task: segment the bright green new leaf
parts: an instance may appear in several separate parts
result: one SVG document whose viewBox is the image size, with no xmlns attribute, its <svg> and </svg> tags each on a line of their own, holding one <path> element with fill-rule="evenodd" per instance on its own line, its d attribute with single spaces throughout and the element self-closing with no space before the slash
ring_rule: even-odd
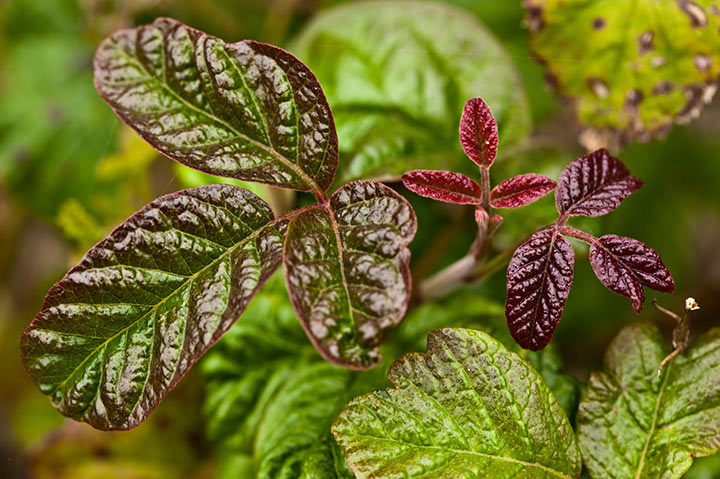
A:
<svg viewBox="0 0 720 479">
<path fill-rule="evenodd" d="M 351 401 L 340 414 L 333 427 L 333 432 L 358 478 L 475 478 L 479 477 L 540 479 L 579 477 L 581 468 L 580 455 L 571 426 L 563 410 L 539 375 L 528 363 L 486 334 L 467 329 L 443 329 L 430 332 L 426 354 L 413 353 L 403 356 L 391 366 L 388 376 L 397 388 L 374 392 Z"/>
<path fill-rule="evenodd" d="M 615 0 L 527 0 L 529 24 L 533 32 L 531 44 L 544 63 L 560 94 L 573 98 L 579 120 L 594 129 L 594 134 L 585 135 L 583 139 L 589 149 L 604 146 L 621 145 L 633 140 L 645 141 L 666 134 L 673 121 L 686 122 L 698 114 L 703 104 L 709 102 L 716 89 L 715 82 L 720 72 L 720 11 L 714 0 L 639 1 Z"/>
<path fill-rule="evenodd" d="M 174 193 L 157 199 L 133 215 L 96 246 L 49 291 L 41 310 L 22 336 L 21 351 L 26 368 L 41 390 L 63 414 L 101 429 L 129 429 L 143 421 L 193 364 L 240 316 L 250 300 L 281 263 L 283 237 L 288 220 L 274 220 L 270 208 L 259 198 L 246 190 L 227 185 L 213 185 Z"/>
<path fill-rule="evenodd" d="M 524 139 L 529 130 L 529 110 L 525 95 L 511 59 L 491 33 L 474 17 L 460 9 L 435 3 L 403 2 L 360 2 L 319 13 L 290 47 L 316 74 L 326 93 L 335 116 L 343 159 L 340 179 L 344 181 L 361 178 L 396 178 L 411 169 L 435 169 L 466 170 L 472 166 L 462 152 L 458 138 L 459 121 L 465 101 L 480 96 L 487 102 L 498 122 L 501 144 L 506 146 Z"/>
<path fill-rule="evenodd" d="M 714 329 L 696 340 L 685 352 L 666 365 L 661 376 L 657 375 L 658 365 L 669 352 L 656 326 L 642 324 L 625 328 L 611 344 L 606 354 L 604 371 L 591 374 L 587 394 L 580 405 L 577 422 L 577 434 L 585 463 L 593 479 L 678 479 L 689 469 L 695 457 L 707 456 L 720 452 L 720 406 L 718 402 L 718 391 L 720 364 L 720 329 Z"/>
</svg>

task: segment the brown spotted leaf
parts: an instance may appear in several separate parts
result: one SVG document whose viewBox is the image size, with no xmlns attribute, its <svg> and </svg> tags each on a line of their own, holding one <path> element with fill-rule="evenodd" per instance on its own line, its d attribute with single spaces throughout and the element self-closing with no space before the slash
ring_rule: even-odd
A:
<svg viewBox="0 0 720 479">
<path fill-rule="evenodd" d="M 568 240 L 561 236 L 556 228 L 549 227 L 535 233 L 515 251 L 509 265 L 507 273 L 507 294 L 505 310 L 509 328 L 513 337 L 522 347 L 532 350 L 540 350 L 550 342 L 562 314 L 573 279 L 574 252 Z"/>
<path fill-rule="evenodd" d="M 268 205 L 249 191 L 229 185 L 211 185 L 178 192 L 157 199 L 133 215 L 97 245 L 50 290 L 40 311 L 22 336 L 21 347 L 22 358 L 31 377 L 63 414 L 101 429 L 129 429 L 143 421 L 188 370 L 204 353 L 240 316 L 251 299 L 281 262 L 283 237 L 287 220 L 275 220 Z"/>
<path fill-rule="evenodd" d="M 367 181 L 358 181 L 345 185 L 333 194 L 327 206 L 312 206 L 299 213 L 289 224 L 284 251 L 284 265 L 288 289 L 293 306 L 309 337 L 320 353 L 331 362 L 355 369 L 366 369 L 377 365 L 380 358 L 377 350 L 385 330 L 398 324 L 404 316 L 410 295 L 410 277 L 408 267 L 410 253 L 407 246 L 416 233 L 416 218 L 409 203 L 391 189 L 379 183 Z"/>
<path fill-rule="evenodd" d="M 482 203 L 482 189 L 475 181 L 464 175 L 457 173 L 446 171 L 422 170 L 415 170 L 404 174 L 402 177 L 402 182 L 407 188 L 419 195 L 450 203 L 461 204 L 478 204 Z"/>
<path fill-rule="evenodd" d="M 617 159 L 612 157 L 605 149 L 601 149 L 579 158 L 568 165 L 561 173 L 555 195 L 557 209 L 563 216 L 580 215 L 594 217 L 604 215 L 614 210 L 631 194 L 639 189 L 643 183 L 639 178 L 631 176 L 627 168 Z"/>
<path fill-rule="evenodd" d="M 331 112 L 322 90 L 311 71 L 292 55 L 276 47 L 252 41 L 229 44 L 170 19 L 160 18 L 152 24 L 117 32 L 101 44 L 95 56 L 95 82 L 97 90 L 121 118 L 155 148 L 176 161 L 210 174 L 267 183 L 283 187 L 313 192 L 320 197 L 332 182 L 337 164 L 337 139 Z"/>
<path fill-rule="evenodd" d="M 544 196 L 556 187 L 555 181 L 545 176 L 539 174 L 531 173 L 516 176 L 508 179 L 495 186 L 490 194 L 490 205 L 495 208 L 517 208 L 531 203 Z"/>
<path fill-rule="evenodd" d="M 498 133 L 497 124 L 487 104 L 480 98 L 474 98 L 467 101 L 462 114 L 460 126 L 460 138 L 461 144 L 465 152 L 470 159 L 479 165 L 489 168 L 494 161 L 497 152 L 498 138 Z"/>
<path fill-rule="evenodd" d="M 674 289 L 674 280 L 658 253 L 641 242 L 634 239 L 611 235 L 607 235 L 600 238 L 590 246 L 589 258 L 594 271 L 598 278 L 608 289 L 631 299 L 633 307 L 637 313 L 641 312 L 644 301 L 643 286 L 666 293 L 672 293 Z"/>
<path fill-rule="evenodd" d="M 644 141 L 665 135 L 674 122 L 684 123 L 697 116 L 703 105 L 713 98 L 720 69 L 720 17 L 716 0 L 679 0 L 630 2 L 626 0 L 525 0 L 532 34 L 531 45 L 543 63 L 559 94 L 572 98 L 579 121 L 590 128 L 580 138 L 589 150 L 603 146 L 620 147 L 631 141 Z"/>
</svg>

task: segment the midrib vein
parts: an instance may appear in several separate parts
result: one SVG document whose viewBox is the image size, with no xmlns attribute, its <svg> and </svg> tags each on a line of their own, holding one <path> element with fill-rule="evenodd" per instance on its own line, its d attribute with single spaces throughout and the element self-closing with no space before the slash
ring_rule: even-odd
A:
<svg viewBox="0 0 720 479">
<path fill-rule="evenodd" d="M 365 438 L 380 442 L 389 442 L 414 448 L 438 450 L 456 454 L 463 454 L 512 463 L 527 467 L 532 467 L 540 469 L 557 477 L 565 479 L 575 479 L 575 476 L 567 475 L 539 463 L 531 463 L 510 457 L 496 455 L 469 450 L 463 450 L 437 446 L 419 445 L 385 437 L 379 437 L 361 434 L 353 434 L 354 437 Z"/>
<path fill-rule="evenodd" d="M 640 479 L 641 476 L 650 442 L 655 432 L 660 404 L 672 366 L 672 362 L 670 362 L 666 369 L 665 376 L 662 383 L 657 397 L 650 429 L 647 434 L 647 438 L 645 443 L 635 475 L 635 479 Z"/>
</svg>

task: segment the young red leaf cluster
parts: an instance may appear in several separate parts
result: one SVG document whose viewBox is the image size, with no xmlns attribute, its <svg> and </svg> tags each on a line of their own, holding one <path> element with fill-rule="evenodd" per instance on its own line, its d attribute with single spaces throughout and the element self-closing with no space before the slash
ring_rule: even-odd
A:
<svg viewBox="0 0 720 479">
<path fill-rule="evenodd" d="M 590 260 L 597 277 L 610 290 L 630 298 L 634 309 L 639 312 L 644 301 L 643 285 L 661 292 L 672 292 L 674 287 L 672 276 L 655 251 L 636 240 L 610 235 L 598 238 L 564 225 L 568 218 L 577 215 L 596 217 L 612 212 L 631 194 L 642 186 L 642 181 L 631 175 L 626 167 L 603 148 L 571 162 L 561 174 L 557 184 L 550 178 L 534 173 L 524 174 L 505 180 L 490 190 L 489 169 L 496 157 L 498 140 L 497 125 L 488 107 L 483 100 L 476 98 L 468 101 L 463 112 L 460 127 L 461 144 L 468 157 L 480 166 L 482 180 L 481 184 L 461 174 L 444 171 L 410 171 L 401 178 L 407 188 L 423 196 L 450 203 L 475 205 L 478 230 L 478 240 L 485 243 L 502 222 L 502 217 L 492 213 L 492 208 L 516 208 L 533 202 L 555 189 L 555 203 L 560 216 L 556 223 L 535 233 L 515 251 L 508 268 L 507 281 L 506 316 L 511 334 L 522 347 L 533 350 L 543 349 L 551 339 L 563 312 L 573 279 L 574 253 L 566 235 L 590 243 Z M 488 249 L 474 245 L 473 250 L 483 252 Z"/>
</svg>

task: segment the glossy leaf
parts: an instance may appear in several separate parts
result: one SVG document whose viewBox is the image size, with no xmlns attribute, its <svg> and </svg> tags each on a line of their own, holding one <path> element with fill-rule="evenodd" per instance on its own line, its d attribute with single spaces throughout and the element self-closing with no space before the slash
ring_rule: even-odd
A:
<svg viewBox="0 0 720 479">
<path fill-rule="evenodd" d="M 330 432 L 330 425 L 342 407 L 352 396 L 386 385 L 383 372 L 378 369 L 365 372 L 357 372 L 327 364 L 316 352 L 307 339 L 289 301 L 282 275 L 275 275 L 251 303 L 241 321 L 237 322 L 209 353 L 202 363 L 207 389 L 205 404 L 206 430 L 219 462 L 219 477 L 266 479 L 286 478 L 323 479 L 349 479 L 354 477 Z"/>
<path fill-rule="evenodd" d="M 402 177 L 402 181 L 405 187 L 418 194 L 423 196 L 450 203 L 461 204 L 480 204 L 482 201 L 482 189 L 475 181 L 464 175 L 447 171 L 423 170 L 415 170 L 404 174 Z"/>
<path fill-rule="evenodd" d="M 129 429 L 143 421 L 201 355 L 237 320 L 252 297 L 281 262 L 282 240 L 287 220 L 273 220 L 272 212 L 262 200 L 248 191 L 228 185 L 212 185 L 183 191 L 159 198 L 132 216 L 96 246 L 49 291 L 41 311 L 23 334 L 21 347 L 23 360 L 32 378 L 63 414 L 101 429 Z"/>
<path fill-rule="evenodd" d="M 492 165 L 496 156 L 498 141 L 498 133 L 497 124 L 487 104 L 480 98 L 471 98 L 465 105 L 462 115 L 460 125 L 460 138 L 461 144 L 467 156 L 473 161 L 479 165 L 488 168 Z"/>
<path fill-rule="evenodd" d="M 337 163 L 337 140 L 332 115 L 321 88 L 311 71 L 293 56 L 276 47 L 252 41 L 229 44 L 170 19 L 158 19 L 153 24 L 117 32 L 101 44 L 95 57 L 95 84 L 99 92 L 121 118 L 154 147 L 172 159 L 210 174 L 266 183 L 320 194 L 332 183 Z"/>
<path fill-rule="evenodd" d="M 579 121 L 593 128 L 593 140 L 585 142 L 589 148 L 608 145 L 621 145 L 634 140 L 643 141 L 666 134 L 674 121 L 683 123 L 698 115 L 703 105 L 712 99 L 720 67 L 720 18 L 715 0 L 681 0 L 662 2 L 627 2 L 623 0 L 528 0 L 529 25 L 533 31 L 530 44 L 541 59 L 559 94 L 572 98 Z"/>
<path fill-rule="evenodd" d="M 502 182 L 493 188 L 490 194 L 490 205 L 495 208 L 517 208 L 531 203 L 544 196 L 556 187 L 555 181 L 545 176 L 533 173 L 517 175 Z"/>
<path fill-rule="evenodd" d="M 317 349 L 329 361 L 352 368 L 363 369 L 376 366 L 380 359 L 377 350 L 385 330 L 398 324 L 404 316 L 410 295 L 411 281 L 408 268 L 410 253 L 407 246 L 414 236 L 417 228 L 415 215 L 409 203 L 391 189 L 379 183 L 364 181 L 347 184 L 331 196 L 329 207 L 313 206 L 298 214 L 291 222 L 286 237 L 284 260 L 288 289 L 297 315 Z"/>
<path fill-rule="evenodd" d="M 475 17 L 460 9 L 435 2 L 418 2 L 372 1 L 351 3 L 316 14 L 291 47 L 292 51 L 312 68 L 326 92 L 335 116 L 343 159 L 339 176 L 342 181 L 371 178 L 398 179 L 404 172 L 416 169 L 452 170 L 472 174 L 475 168 L 465 157 L 458 142 L 459 119 L 467 99 L 480 96 L 491 106 L 501 131 L 501 144 L 507 147 L 525 140 L 530 128 L 529 106 L 512 59 L 490 31 Z"/>
<path fill-rule="evenodd" d="M 714 329 L 697 339 L 685 352 L 666 365 L 660 378 L 656 368 L 669 351 L 655 326 L 644 324 L 625 328 L 611 344 L 607 351 L 603 371 L 591 373 L 587 394 L 580 405 L 577 423 L 577 433 L 585 464 L 593 479 L 612 477 L 620 479 L 679 479 L 692 463 L 694 458 L 720 453 L 720 410 L 717 399 L 720 365 L 720 330 Z"/>
<path fill-rule="evenodd" d="M 644 302 L 643 285 L 655 290 L 667 293 L 672 293 L 674 289 L 674 280 L 658 253 L 641 242 L 634 239 L 611 235 L 607 235 L 600 238 L 590 246 L 589 258 L 594 271 L 599 280 L 610 290 L 631 299 L 633 307 L 638 314 L 641 310 Z"/>
<path fill-rule="evenodd" d="M 574 434 L 565 413 L 539 375 L 529 364 L 485 333 L 462 329 L 443 329 L 430 332 L 426 354 L 413 353 L 403 356 L 391 366 L 388 376 L 396 388 L 374 392 L 351 401 L 340 414 L 333 427 L 333 432 L 358 478 L 404 477 L 409 478 L 474 478 L 481 477 L 566 478 L 579 477 L 581 466 L 580 457 Z"/>
<path fill-rule="evenodd" d="M 535 233 L 515 251 L 508 267 L 507 278 L 507 294 L 505 310 L 509 328 L 513 337 L 522 347 L 533 350 L 540 350 L 550 342 L 562 314 L 573 279 L 574 252 L 568 240 L 559 234 L 556 228 L 549 227 Z"/>
<path fill-rule="evenodd" d="M 604 215 L 614 210 L 631 194 L 639 189 L 643 183 L 639 178 L 631 176 L 627 168 L 617 159 L 612 157 L 605 149 L 601 149 L 579 158 L 568 165 L 560 175 L 555 195 L 557 210 L 565 216 L 578 215 L 593 217 Z"/>
</svg>

